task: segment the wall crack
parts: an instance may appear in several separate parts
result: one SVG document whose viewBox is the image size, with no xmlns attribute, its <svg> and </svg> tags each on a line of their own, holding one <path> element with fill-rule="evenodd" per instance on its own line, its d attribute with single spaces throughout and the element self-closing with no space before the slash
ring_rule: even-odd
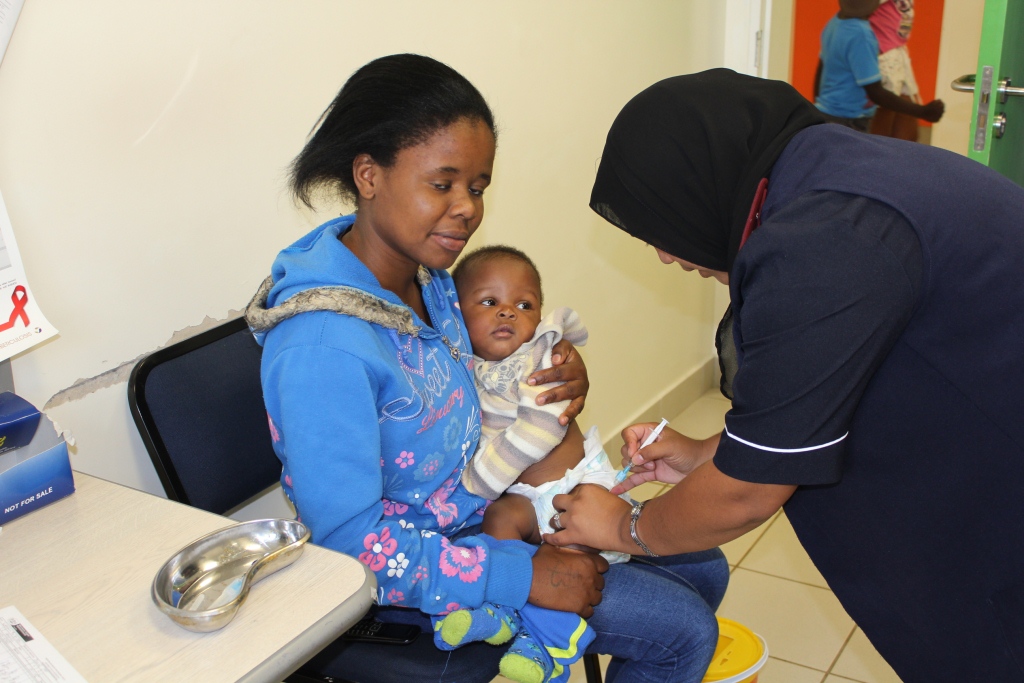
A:
<svg viewBox="0 0 1024 683">
<path fill-rule="evenodd" d="M 89 378 L 78 379 L 71 385 L 53 395 L 43 406 L 44 411 L 81 399 L 94 392 L 121 383 L 127 382 L 134 367 L 139 361 L 156 351 L 179 342 L 241 316 L 241 311 L 231 309 L 224 319 L 214 319 L 207 315 L 201 323 L 175 331 L 165 344 L 152 351 L 141 354 L 135 358 L 121 363 L 116 367 Z"/>
</svg>

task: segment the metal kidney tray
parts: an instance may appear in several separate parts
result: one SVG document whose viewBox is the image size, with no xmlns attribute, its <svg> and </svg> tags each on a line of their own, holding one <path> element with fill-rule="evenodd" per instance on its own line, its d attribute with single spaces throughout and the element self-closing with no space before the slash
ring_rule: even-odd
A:
<svg viewBox="0 0 1024 683">
<path fill-rule="evenodd" d="M 310 537 L 310 530 L 300 522 L 284 519 L 265 519 L 238 524 L 210 533 L 178 551 L 158 571 L 152 585 L 152 597 L 159 609 L 184 628 L 199 632 L 208 632 L 222 628 L 233 618 L 254 584 L 266 576 L 293 563 L 299 556 Z"/>
</svg>

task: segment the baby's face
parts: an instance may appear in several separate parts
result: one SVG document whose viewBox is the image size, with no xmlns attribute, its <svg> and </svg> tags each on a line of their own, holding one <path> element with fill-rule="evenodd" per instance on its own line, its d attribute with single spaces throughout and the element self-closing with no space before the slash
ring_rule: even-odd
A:
<svg viewBox="0 0 1024 683">
<path fill-rule="evenodd" d="M 530 266 L 514 258 L 493 258 L 474 265 L 460 280 L 458 291 L 461 310 L 466 322 L 474 354 L 488 361 L 503 360 L 532 338 L 541 318 L 541 292 L 537 276 Z"/>
</svg>

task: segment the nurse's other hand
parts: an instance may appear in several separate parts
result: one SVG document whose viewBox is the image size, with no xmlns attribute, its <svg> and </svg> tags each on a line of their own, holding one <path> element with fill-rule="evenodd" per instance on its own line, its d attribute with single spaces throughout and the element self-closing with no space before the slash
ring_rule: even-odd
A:
<svg viewBox="0 0 1024 683">
<path fill-rule="evenodd" d="M 633 542 L 629 534 L 630 504 L 600 486 L 592 485 L 580 485 L 568 493 L 554 496 L 552 503 L 559 514 L 559 523 L 563 530 L 542 536 L 545 543 L 557 546 L 584 545 L 603 550 L 610 550 L 637 554 L 640 550 Z"/>
<path fill-rule="evenodd" d="M 594 606 L 600 603 L 604 586 L 603 573 L 609 569 L 608 562 L 599 555 L 560 548 L 545 543 L 538 548 L 532 559 L 533 575 L 528 602 L 537 606 L 559 611 L 575 613 L 586 619 L 592 618 Z"/>
<path fill-rule="evenodd" d="M 670 428 L 664 429 L 655 442 L 640 451 L 639 447 L 655 427 L 657 423 L 639 423 L 626 428 L 621 433 L 624 444 L 621 450 L 623 467 L 634 466 L 633 472 L 625 481 L 611 489 L 611 493 L 618 494 L 650 481 L 656 481 L 672 484 L 678 483 L 704 461 L 706 453 L 705 442 L 689 438 Z"/>
<path fill-rule="evenodd" d="M 564 426 L 574 419 L 582 412 L 589 389 L 589 381 L 586 367 L 579 353 L 571 343 L 562 338 L 552 349 L 552 367 L 534 372 L 528 379 L 529 385 L 543 385 L 557 382 L 561 384 L 542 393 L 536 399 L 538 406 L 566 400 L 571 401 L 559 418 L 559 423 Z"/>
</svg>

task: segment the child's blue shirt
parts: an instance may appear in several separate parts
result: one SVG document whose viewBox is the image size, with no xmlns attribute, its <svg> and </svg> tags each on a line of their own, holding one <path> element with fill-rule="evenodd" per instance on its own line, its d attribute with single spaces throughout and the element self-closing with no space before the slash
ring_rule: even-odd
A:
<svg viewBox="0 0 1024 683">
<path fill-rule="evenodd" d="M 818 97 L 815 103 L 819 110 L 834 117 L 854 119 L 873 116 L 877 107 L 867 98 L 864 86 L 881 80 L 878 63 L 878 43 L 868 21 L 863 19 L 841 19 L 836 15 L 826 24 L 821 37 L 821 51 L 822 71 Z"/>
<path fill-rule="evenodd" d="M 518 541 L 497 541 L 487 536 L 464 536 L 452 543 L 445 536 L 480 523 L 486 500 L 467 492 L 460 482 L 467 460 L 475 451 L 480 432 L 479 404 L 471 370 L 473 357 L 450 276 L 446 272 L 420 269 L 419 282 L 432 326 L 426 324 L 393 293 L 382 288 L 372 273 L 338 238 L 354 223 L 354 215 L 328 221 L 281 252 L 273 264 L 272 274 L 245 315 L 264 348 L 261 375 L 274 449 L 283 463 L 282 484 L 316 543 L 357 557 L 377 575 L 377 603 L 412 607 L 433 614 L 490 602 L 521 608 L 527 600 L 532 576 L 532 547 Z"/>
</svg>

